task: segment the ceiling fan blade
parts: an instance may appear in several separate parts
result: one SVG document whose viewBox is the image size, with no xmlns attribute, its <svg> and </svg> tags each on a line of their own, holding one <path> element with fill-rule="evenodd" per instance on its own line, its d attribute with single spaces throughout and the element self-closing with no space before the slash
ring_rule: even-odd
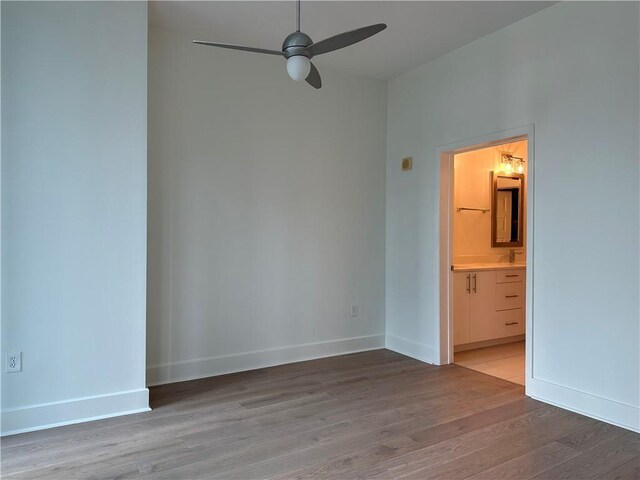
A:
<svg viewBox="0 0 640 480">
<path fill-rule="evenodd" d="M 317 89 L 319 89 L 322 87 L 322 83 L 320 75 L 317 69 L 313 63 L 311 63 L 311 69 L 309 74 L 305 80 L 306 82 L 312 86 Z"/>
<path fill-rule="evenodd" d="M 386 29 L 387 25 L 383 23 L 368 26 L 333 36 L 315 43 L 308 47 L 307 52 L 312 56 L 326 53 L 340 49 L 351 45 L 366 39 Z"/>
<path fill-rule="evenodd" d="M 284 52 L 280 51 L 272 50 L 250 47 L 238 45 L 221 43 L 216 42 L 202 41 L 194 40 L 193 43 L 198 44 L 217 47 L 236 50 L 246 51 L 265 54 L 278 55 L 282 56 Z"/>
</svg>

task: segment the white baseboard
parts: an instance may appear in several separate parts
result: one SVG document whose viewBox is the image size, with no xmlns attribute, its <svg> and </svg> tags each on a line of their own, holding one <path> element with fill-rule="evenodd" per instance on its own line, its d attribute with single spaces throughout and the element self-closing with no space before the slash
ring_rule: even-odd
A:
<svg viewBox="0 0 640 480">
<path fill-rule="evenodd" d="M 147 385 L 149 386 L 190 380 L 244 371 L 307 360 L 384 348 L 385 340 L 384 335 L 372 335 L 370 336 L 356 337 L 297 345 L 214 357 L 174 362 L 153 366 L 147 368 Z"/>
<path fill-rule="evenodd" d="M 640 408 L 601 397 L 588 393 L 559 385 L 536 378 L 530 378 L 528 390 L 532 398 L 599 420 L 631 430 L 640 432 Z"/>
<path fill-rule="evenodd" d="M 519 335 L 494 339 L 475 342 L 464 344 L 454 345 L 454 353 L 477 349 L 482 348 L 516 342 L 523 341 L 525 340 L 525 334 Z"/>
<path fill-rule="evenodd" d="M 385 340 L 385 348 L 421 361 L 430 364 L 437 364 L 434 360 L 435 356 L 435 350 L 433 346 L 421 343 L 408 339 L 387 333 Z"/>
<path fill-rule="evenodd" d="M 136 390 L 126 391 L 34 405 L 1 410 L 1 436 L 5 436 L 32 431 L 129 414 L 149 411 L 149 392 L 147 388 Z"/>
</svg>

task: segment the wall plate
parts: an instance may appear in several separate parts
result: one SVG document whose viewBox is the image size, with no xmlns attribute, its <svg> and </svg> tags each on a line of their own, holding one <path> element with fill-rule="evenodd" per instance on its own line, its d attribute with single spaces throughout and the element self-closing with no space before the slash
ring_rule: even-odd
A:
<svg viewBox="0 0 640 480">
<path fill-rule="evenodd" d="M 22 371 L 22 352 L 13 352 L 7 354 L 6 357 L 5 370 L 7 373 L 18 372 Z"/>
</svg>

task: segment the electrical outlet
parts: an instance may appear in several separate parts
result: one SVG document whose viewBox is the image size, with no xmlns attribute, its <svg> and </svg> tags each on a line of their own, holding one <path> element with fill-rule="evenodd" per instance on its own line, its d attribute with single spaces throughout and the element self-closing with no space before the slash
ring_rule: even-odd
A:
<svg viewBox="0 0 640 480">
<path fill-rule="evenodd" d="M 358 317 L 359 312 L 358 311 L 358 305 L 351 305 L 351 317 Z"/>
<path fill-rule="evenodd" d="M 11 353 L 7 354 L 6 359 L 6 372 L 10 373 L 13 372 L 20 372 L 22 369 L 22 352 Z"/>
</svg>

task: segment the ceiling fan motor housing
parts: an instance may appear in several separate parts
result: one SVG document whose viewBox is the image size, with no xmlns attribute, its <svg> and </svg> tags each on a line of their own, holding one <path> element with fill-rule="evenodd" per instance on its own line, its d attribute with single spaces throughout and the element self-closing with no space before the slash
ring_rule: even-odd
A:
<svg viewBox="0 0 640 480">
<path fill-rule="evenodd" d="M 289 58 L 298 55 L 306 56 L 308 58 L 312 58 L 307 49 L 313 43 L 312 39 L 307 34 L 297 31 L 288 35 L 285 39 L 282 46 L 282 51 L 285 58 Z"/>
</svg>

